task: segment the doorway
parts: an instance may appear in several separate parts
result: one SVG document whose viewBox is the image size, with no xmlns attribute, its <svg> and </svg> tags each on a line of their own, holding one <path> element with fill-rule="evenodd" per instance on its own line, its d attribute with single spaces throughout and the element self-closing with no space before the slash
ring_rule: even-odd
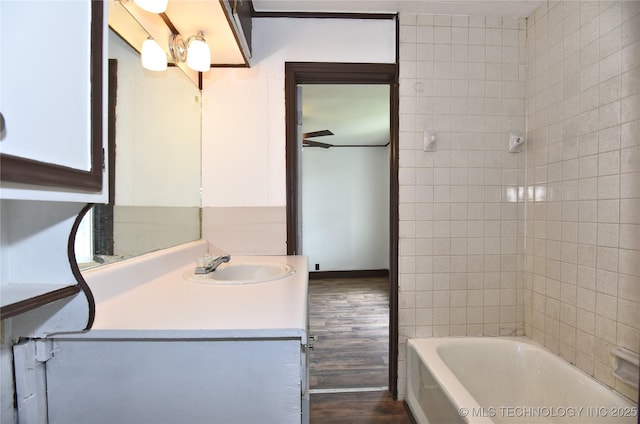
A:
<svg viewBox="0 0 640 424">
<path fill-rule="evenodd" d="M 286 136 L 287 184 L 287 254 L 305 254 L 302 250 L 302 224 L 301 220 L 302 202 L 301 190 L 302 162 L 298 112 L 301 100 L 299 86 L 303 84 L 382 84 L 388 86 L 389 98 L 389 136 L 388 145 L 389 169 L 388 252 L 388 270 L 389 326 L 388 385 L 393 397 L 397 399 L 398 317 L 397 304 L 398 254 L 398 101 L 397 66 L 393 64 L 307 63 L 285 63 Z"/>
<path fill-rule="evenodd" d="M 298 84 L 299 107 L 299 133 L 302 139 L 301 164 L 298 179 L 300 201 L 298 244 L 299 252 L 308 257 L 312 276 L 348 271 L 355 274 L 365 271 L 389 271 L 389 186 L 390 92 L 388 84 Z"/>
</svg>

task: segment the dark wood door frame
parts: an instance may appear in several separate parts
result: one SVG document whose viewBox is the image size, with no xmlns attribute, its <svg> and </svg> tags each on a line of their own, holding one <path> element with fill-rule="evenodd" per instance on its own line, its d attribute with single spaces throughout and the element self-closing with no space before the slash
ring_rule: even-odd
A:
<svg viewBox="0 0 640 424">
<path fill-rule="evenodd" d="M 389 84 L 390 90 L 390 193 L 389 205 L 390 209 L 389 260 L 390 302 L 389 343 L 389 387 L 394 399 L 398 397 L 397 381 L 398 375 L 398 264 L 399 219 L 398 215 L 399 191 L 398 185 L 399 117 L 398 66 L 394 64 L 366 63 L 337 63 L 289 62 L 285 65 L 286 160 L 286 178 L 287 202 L 286 206 L 287 224 L 287 254 L 292 255 L 299 252 L 298 239 L 298 192 L 299 186 L 298 173 L 299 155 L 297 131 L 297 84 Z"/>
</svg>

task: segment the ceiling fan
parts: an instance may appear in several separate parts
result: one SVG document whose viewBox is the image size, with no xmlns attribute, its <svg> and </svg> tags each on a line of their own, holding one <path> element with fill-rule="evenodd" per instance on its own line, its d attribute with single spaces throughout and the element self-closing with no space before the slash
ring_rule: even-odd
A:
<svg viewBox="0 0 640 424">
<path fill-rule="evenodd" d="M 313 138 L 318 137 L 335 135 L 330 130 L 324 129 L 326 130 L 322 130 L 305 133 L 302 134 L 303 140 L 303 147 L 318 147 L 325 148 L 333 147 L 333 144 L 320 142 L 319 141 L 309 140 L 309 138 Z"/>
<path fill-rule="evenodd" d="M 391 143 L 387 142 L 386 144 L 334 144 L 321 142 L 309 139 L 311 138 L 334 135 L 334 133 L 327 129 L 305 133 L 302 134 L 303 140 L 302 147 L 318 147 L 326 149 L 333 147 L 386 147 Z"/>
</svg>

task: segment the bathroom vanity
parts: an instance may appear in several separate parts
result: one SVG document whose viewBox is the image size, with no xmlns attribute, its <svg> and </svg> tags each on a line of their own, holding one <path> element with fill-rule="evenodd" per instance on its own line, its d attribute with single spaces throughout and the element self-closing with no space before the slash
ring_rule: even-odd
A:
<svg viewBox="0 0 640 424">
<path fill-rule="evenodd" d="M 55 334 L 32 345 L 16 345 L 16 369 L 28 370 L 35 367 L 20 358 L 30 358 L 29 349 L 36 349 L 36 356 L 44 366 L 48 396 L 44 396 L 49 423 L 90 422 L 94 423 L 135 422 L 171 423 L 308 423 L 307 307 L 308 264 L 305 256 L 232 257 L 227 266 L 244 263 L 274 264 L 290 271 L 267 282 L 194 282 L 185 277 L 195 268 L 195 258 L 208 250 L 206 241 L 198 241 L 82 273 L 96 298 L 95 320 L 90 331 L 79 333 Z M 31 399 L 30 387 L 19 387 L 19 400 Z M 31 405 L 26 409 L 23 401 L 22 410 L 33 411 L 44 406 Z"/>
</svg>

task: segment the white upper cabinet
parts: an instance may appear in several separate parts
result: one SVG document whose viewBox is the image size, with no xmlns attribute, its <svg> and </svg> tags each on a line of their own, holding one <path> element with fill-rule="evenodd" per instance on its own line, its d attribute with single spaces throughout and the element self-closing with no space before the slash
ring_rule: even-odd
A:
<svg viewBox="0 0 640 424">
<path fill-rule="evenodd" d="M 106 202 L 106 173 L 103 168 L 104 148 L 106 140 L 106 43 L 106 3 L 87 1 L 36 1 L 2 0 L 0 4 L 0 111 L 4 125 L 0 135 L 0 171 L 1 180 L 0 197 L 4 199 L 53 200 L 85 202 Z"/>
<path fill-rule="evenodd" d="M 106 47 L 106 2 L 84 0 L 0 0 L 0 109 L 2 125 L 0 129 L 0 266 L 0 319 L 12 317 L 19 321 L 24 313 L 47 305 L 51 325 L 44 326 L 52 331 L 85 327 L 90 316 L 91 302 L 90 296 L 77 296 L 85 288 L 76 276 L 75 264 L 70 259 L 69 237 L 78 214 L 85 203 L 108 202 L 107 174 L 102 163 L 106 155 L 107 72 Z M 64 327 L 78 318 L 82 323 Z M 70 313 L 71 319 L 67 319 L 68 310 L 81 313 Z M 45 322 L 40 315 L 37 322 Z"/>
</svg>

